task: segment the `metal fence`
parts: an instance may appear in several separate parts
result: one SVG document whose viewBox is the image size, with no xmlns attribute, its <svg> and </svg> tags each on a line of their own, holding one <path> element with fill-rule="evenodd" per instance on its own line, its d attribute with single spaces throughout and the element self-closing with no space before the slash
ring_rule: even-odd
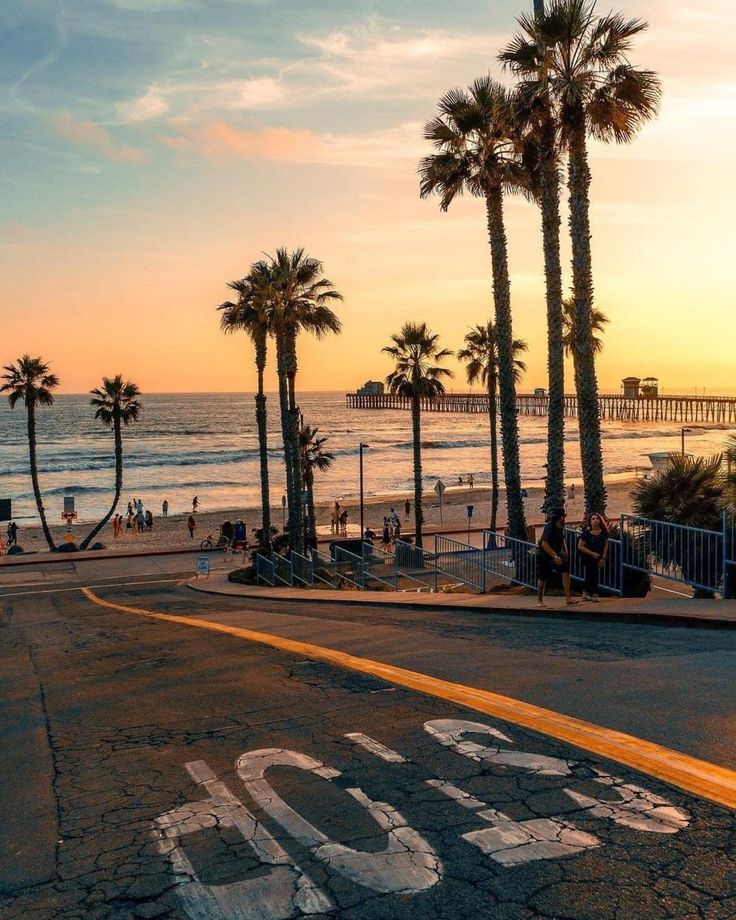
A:
<svg viewBox="0 0 736 920">
<path fill-rule="evenodd" d="M 464 584 L 483 592 L 485 591 L 485 577 L 484 554 L 483 550 L 441 535 L 435 535 L 435 541 L 434 564 L 437 572 L 449 577 L 459 584 Z"/>
<path fill-rule="evenodd" d="M 398 585 L 403 580 L 409 590 L 425 590 L 436 591 L 437 585 L 437 571 L 433 553 L 404 541 L 398 540 L 394 543 L 395 570 Z"/>
<path fill-rule="evenodd" d="M 292 567 L 290 559 L 275 553 L 272 556 L 274 581 L 290 587 L 293 583 L 292 574 Z"/>
<path fill-rule="evenodd" d="M 294 551 L 290 553 L 291 565 L 292 584 L 297 583 L 309 587 L 313 586 L 314 582 L 314 560 Z"/>
<path fill-rule="evenodd" d="M 335 575 L 339 578 L 361 589 L 365 588 L 365 579 L 363 558 L 334 544 L 332 548 L 333 554 L 333 564 Z"/>
<path fill-rule="evenodd" d="M 312 549 L 311 554 L 313 576 L 314 582 L 327 587 L 332 588 L 336 587 L 334 575 L 335 572 L 333 559 L 329 556 L 321 553 L 317 549 Z"/>
<path fill-rule="evenodd" d="M 623 556 L 621 562 L 621 568 L 651 573 L 661 578 L 679 582 L 704 591 L 715 592 L 722 588 L 724 571 L 724 531 L 712 531 L 628 515 L 621 518 Z"/>
<path fill-rule="evenodd" d="M 363 569 L 365 587 L 368 588 L 381 586 L 396 590 L 398 586 L 398 578 L 395 554 L 386 551 L 369 543 L 363 543 L 362 547 L 364 570 Z"/>
<path fill-rule="evenodd" d="M 483 530 L 483 561 L 485 572 L 490 574 L 530 588 L 536 588 L 537 576 L 537 544 L 522 540 L 500 533 L 488 530 Z"/>
<path fill-rule="evenodd" d="M 264 584 L 273 587 L 275 582 L 274 579 L 274 568 L 272 560 L 265 557 L 260 554 L 256 554 L 256 577 L 257 584 Z"/>
</svg>

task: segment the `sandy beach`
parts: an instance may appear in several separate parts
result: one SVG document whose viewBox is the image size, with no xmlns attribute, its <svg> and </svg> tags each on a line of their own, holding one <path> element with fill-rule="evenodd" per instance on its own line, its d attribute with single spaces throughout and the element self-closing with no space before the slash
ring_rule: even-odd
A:
<svg viewBox="0 0 736 920">
<path fill-rule="evenodd" d="M 111 522 L 105 526 L 96 539 L 110 549 L 126 552 L 196 547 L 210 534 L 217 536 L 223 520 L 245 519 L 250 534 L 253 527 L 258 526 L 259 509 L 253 508 L 207 511 L 206 504 L 195 515 L 196 527 L 194 539 L 190 539 L 186 524 L 188 514 L 176 514 L 165 518 L 155 512 L 153 529 L 149 532 L 124 531 L 118 539 L 113 538 Z M 490 488 L 449 487 L 443 496 L 441 521 L 438 497 L 433 491 L 426 492 L 424 498 L 425 531 L 456 529 L 460 533 L 468 526 L 467 505 L 473 504 L 472 527 L 488 526 L 490 514 Z M 411 533 L 413 528 L 413 493 L 396 493 L 388 496 L 372 496 L 365 501 L 365 523 L 380 535 L 383 517 L 395 508 L 407 533 Z M 631 491 L 635 482 L 634 478 L 608 482 L 609 517 L 614 518 L 631 510 Z M 46 551 L 46 544 L 40 526 L 19 528 L 18 543 L 27 552 Z M 544 520 L 541 511 L 543 489 L 539 486 L 528 488 L 525 502 L 528 523 L 539 525 Z M 318 537 L 329 538 L 333 503 L 322 502 L 317 504 Z M 359 535 L 359 506 L 357 501 L 346 500 L 342 506 L 348 510 L 348 536 Z M 568 520 L 572 523 L 581 520 L 583 512 L 582 489 L 577 484 L 575 497 L 568 501 Z M 92 523 L 77 523 L 72 530 L 78 544 L 92 528 Z M 66 526 L 52 525 L 50 530 L 58 544 L 65 542 Z M 280 504 L 272 508 L 272 522 L 280 528 L 282 520 L 282 509 Z M 502 489 L 499 511 L 499 527 L 504 525 L 506 511 Z M 412 504 L 408 520 L 405 513 L 405 502 L 407 498 Z"/>
</svg>

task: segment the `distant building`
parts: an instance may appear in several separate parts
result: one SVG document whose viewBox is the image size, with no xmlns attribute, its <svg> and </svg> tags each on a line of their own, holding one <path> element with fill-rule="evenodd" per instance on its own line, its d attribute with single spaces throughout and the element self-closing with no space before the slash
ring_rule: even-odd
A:
<svg viewBox="0 0 736 920">
<path fill-rule="evenodd" d="M 631 398 L 635 399 L 639 397 L 640 391 L 641 378 L 635 377 L 627 377 L 622 380 L 623 394 L 625 398 Z"/>
<path fill-rule="evenodd" d="M 625 398 L 637 399 L 640 398 L 658 398 L 659 383 L 657 378 L 649 377 L 643 379 L 636 377 L 627 377 L 622 380 L 623 394 Z"/>
<path fill-rule="evenodd" d="M 641 382 L 641 386 L 640 393 L 642 397 L 658 397 L 658 393 L 659 383 L 657 378 L 651 377 L 646 377 Z"/>
<path fill-rule="evenodd" d="M 539 398 L 543 398 L 547 396 L 546 389 L 542 387 L 538 387 L 534 389 L 534 397 Z"/>
<path fill-rule="evenodd" d="M 384 394 L 384 382 L 369 380 L 357 391 L 357 395 L 362 396 L 379 396 Z"/>
</svg>

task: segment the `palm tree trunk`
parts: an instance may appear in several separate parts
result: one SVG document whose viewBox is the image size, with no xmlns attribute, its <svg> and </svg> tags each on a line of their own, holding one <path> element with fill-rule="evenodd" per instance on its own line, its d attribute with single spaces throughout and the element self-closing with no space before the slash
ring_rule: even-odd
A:
<svg viewBox="0 0 736 920">
<path fill-rule="evenodd" d="M 423 522 L 422 495 L 422 473 L 421 450 L 421 409 L 419 396 L 413 395 L 411 404 L 412 416 L 413 451 L 414 493 L 415 539 L 415 545 L 421 548 L 423 544 L 422 526 Z"/>
<path fill-rule="evenodd" d="M 497 385 L 495 373 L 488 373 L 488 389 L 490 436 L 491 470 L 491 498 L 490 531 L 495 535 L 497 524 L 497 518 L 499 499 L 498 451 L 497 420 Z"/>
<path fill-rule="evenodd" d="M 299 439 L 301 424 L 300 412 L 296 404 L 295 381 L 297 368 L 296 333 L 294 329 L 287 329 L 285 337 L 285 360 L 287 391 L 287 417 L 288 439 L 290 444 L 289 457 L 291 468 L 291 488 L 292 494 L 289 498 L 289 516 L 290 548 L 302 554 L 305 550 L 304 529 L 304 511 L 302 501 L 302 477 Z"/>
<path fill-rule="evenodd" d="M 277 369 L 280 409 L 280 415 L 284 453 L 284 460 L 286 480 L 286 490 L 289 514 L 289 526 L 291 535 L 292 517 L 292 509 L 295 505 L 293 479 L 292 444 L 290 433 L 289 405 L 288 384 L 285 353 L 287 348 L 284 333 L 280 330 L 276 335 Z"/>
<path fill-rule="evenodd" d="M 591 319 L 593 292 L 589 213 L 589 192 L 591 177 L 587 156 L 585 115 L 581 105 L 572 113 L 569 149 L 568 182 L 570 201 L 570 227 L 572 247 L 573 289 L 575 305 L 575 380 L 577 393 L 581 459 L 584 487 L 586 513 L 604 513 L 606 506 L 606 490 L 604 482 L 598 393 Z"/>
<path fill-rule="evenodd" d="M 563 299 L 560 248 L 560 179 L 555 148 L 555 125 L 549 117 L 544 127 L 542 143 L 541 207 L 546 291 L 548 339 L 548 427 L 547 478 L 545 498 L 545 507 L 547 511 L 564 505 L 564 425 L 564 388 Z"/>
<path fill-rule="evenodd" d="M 35 409 L 31 406 L 27 406 L 27 433 L 28 437 L 30 470 L 35 501 L 44 535 L 50 550 L 55 550 L 56 546 L 48 526 L 39 483 L 36 450 Z"/>
<path fill-rule="evenodd" d="M 267 552 L 270 552 L 271 546 L 270 485 L 269 481 L 268 452 L 267 417 L 266 398 L 264 388 L 264 374 L 267 357 L 267 342 L 265 330 L 256 342 L 256 362 L 258 377 L 258 389 L 255 399 L 259 449 L 262 515 L 262 527 L 263 543 Z"/>
<path fill-rule="evenodd" d="M 89 546 L 92 541 L 108 522 L 114 513 L 119 501 L 122 492 L 123 476 L 123 449 L 121 423 L 119 419 L 114 419 L 114 437 L 116 470 L 115 479 L 115 493 L 111 508 L 108 512 L 80 544 L 80 550 L 84 550 Z"/>
<path fill-rule="evenodd" d="M 498 352 L 501 430 L 504 464 L 508 525 L 511 536 L 520 539 L 526 539 L 526 523 L 521 488 L 518 427 L 514 373 L 513 338 L 509 279 L 507 257 L 507 243 L 504 224 L 502 192 L 500 188 L 490 189 L 486 199 L 488 228 L 493 270 L 493 291 Z"/>
</svg>

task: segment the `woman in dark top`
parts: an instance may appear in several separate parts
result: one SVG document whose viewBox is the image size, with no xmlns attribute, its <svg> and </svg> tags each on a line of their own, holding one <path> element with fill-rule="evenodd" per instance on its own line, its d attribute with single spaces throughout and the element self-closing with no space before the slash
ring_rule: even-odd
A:
<svg viewBox="0 0 736 920">
<path fill-rule="evenodd" d="M 599 574 L 607 559 L 609 534 L 606 522 L 599 514 L 591 513 L 586 521 L 578 541 L 578 550 L 582 557 L 584 565 L 584 586 L 583 601 L 589 601 L 598 602 Z"/>
<path fill-rule="evenodd" d="M 568 606 L 579 602 L 571 597 L 571 588 L 568 553 L 565 538 L 565 520 L 566 514 L 564 508 L 558 508 L 552 512 L 548 521 L 545 526 L 538 545 L 537 562 L 538 579 L 537 584 L 537 607 L 545 607 L 544 594 L 547 583 L 553 575 L 560 575 Z"/>
</svg>

